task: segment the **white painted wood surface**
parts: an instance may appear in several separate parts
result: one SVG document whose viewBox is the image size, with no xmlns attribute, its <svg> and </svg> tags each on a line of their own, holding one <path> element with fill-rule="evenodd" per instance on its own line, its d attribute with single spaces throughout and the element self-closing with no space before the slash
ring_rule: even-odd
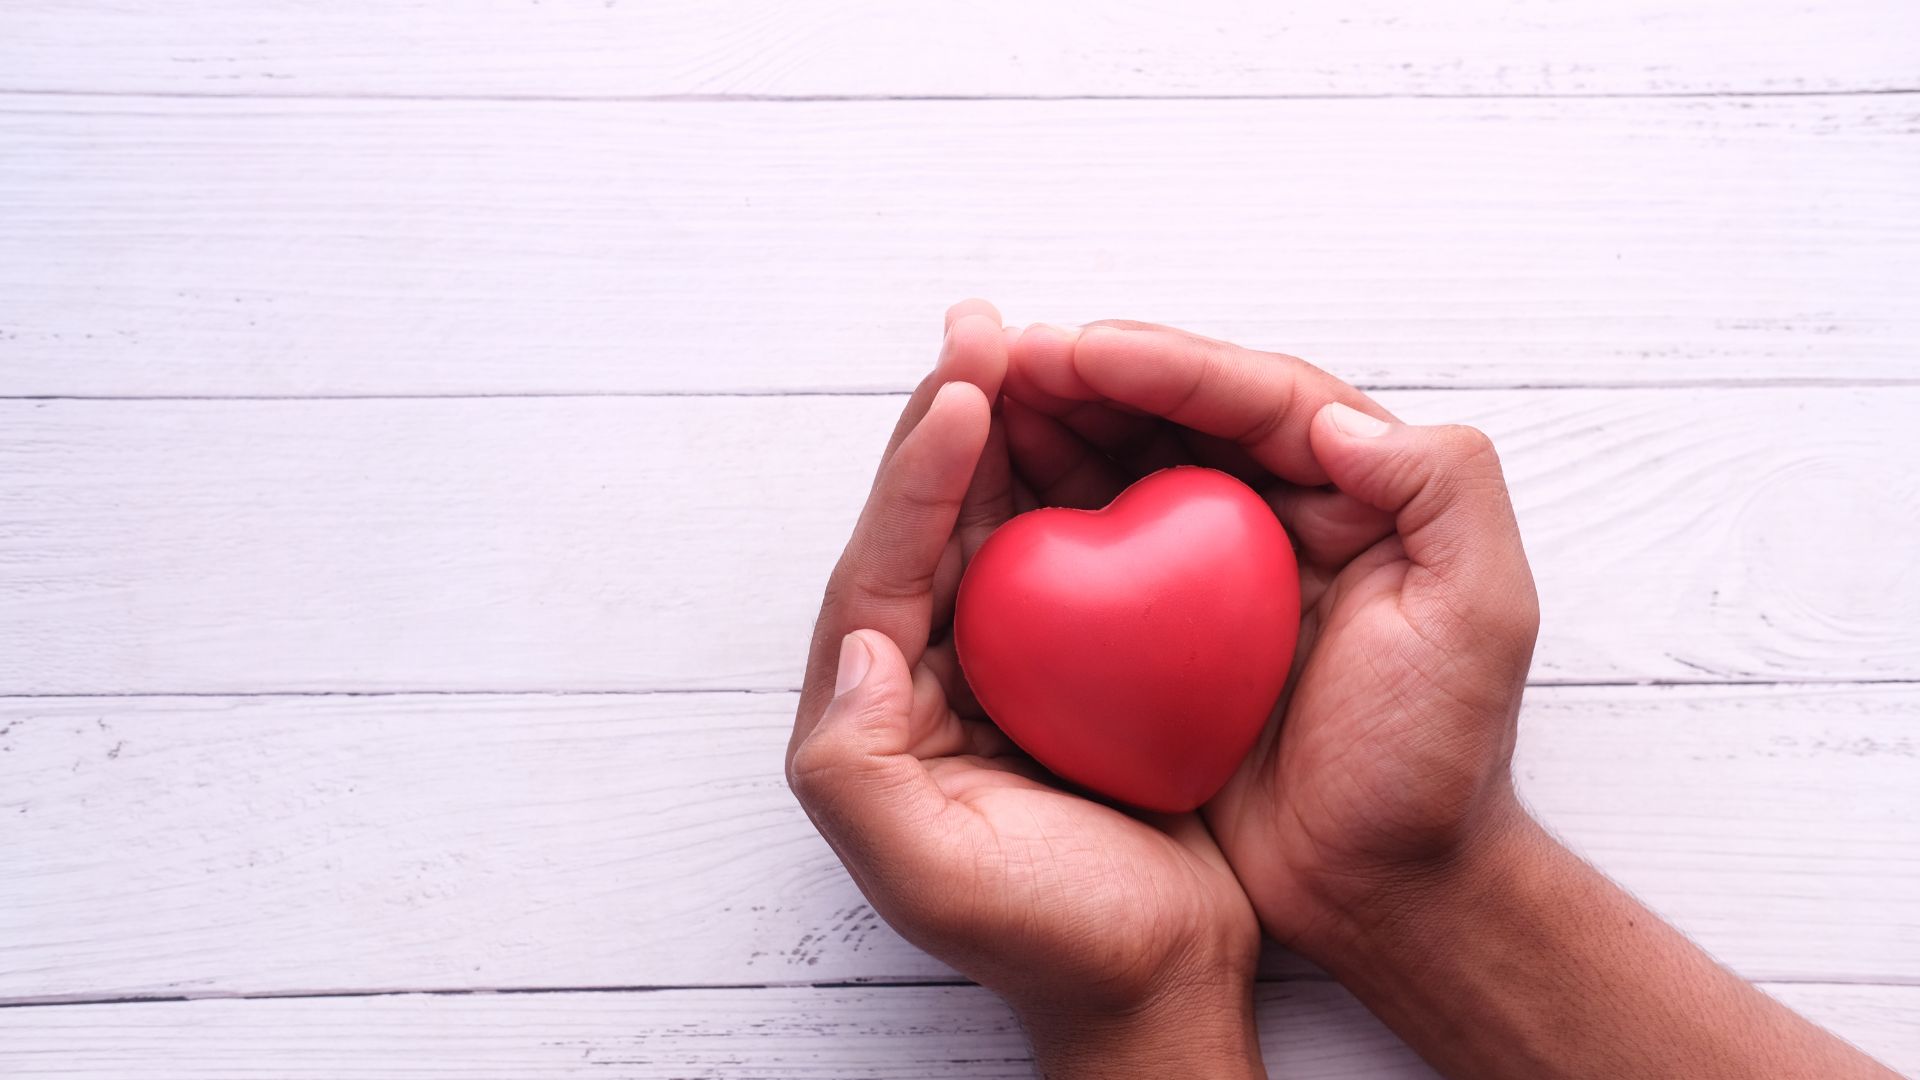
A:
<svg viewBox="0 0 1920 1080">
<path fill-rule="evenodd" d="M 1000 299 L 1012 320 L 1079 321 L 1125 313 L 1299 354 L 1363 385 L 1502 386 L 1919 379 L 1920 95 L 1726 99 L 734 103 L 96 100 L 41 96 L 0 97 L 0 282 L 0 394 L 184 396 L 565 393 L 906 389 L 919 376 L 945 304 L 973 293 Z"/>
<path fill-rule="evenodd" d="M 11 1080 L 234 1080 L 270 1075 L 280 1080 L 348 1080 L 400 1076 L 453 1080 L 521 1080 L 525 1078 L 847 1080 L 911 1077 L 944 1080 L 1029 1080 L 1027 1049 L 1010 1013 L 991 995 L 974 987 L 795 988 L 574 994 L 417 996 L 301 1000 L 228 1000 L 0 1010 L 0 1051 Z M 1342 990 L 1325 982 L 1262 986 L 1258 996 L 1262 1048 L 1271 1074 L 1289 1080 L 1410 1080 L 1435 1076 Z M 1902 1071 L 1920 1071 L 1920 987 L 1766 985 L 1766 990 Z"/>
<path fill-rule="evenodd" d="M 993 296 L 1014 320 L 1144 316 L 1314 358 L 1385 396 L 1410 419 L 1478 422 L 1501 443 L 1547 612 L 1518 764 L 1523 790 L 1554 828 L 1737 969 L 1907 1072 L 1920 1059 L 1920 572 L 1908 541 L 1920 528 L 1920 6 L 1888 0 L 1269 4 L 737 3 L 15 0 L 0 6 L 0 696 L 0 879 L 0 1076 L 13 1077 L 1026 1077 L 1026 1051 L 1004 1008 L 974 987 L 866 985 L 952 977 L 877 923 L 783 788 L 777 763 L 809 619 L 898 398 L 929 359 L 939 309 L 963 294 Z M 1262 1040 L 1276 1076 L 1430 1076 L 1341 990 L 1277 953 L 1261 990 Z M 248 997 L 111 1004 L 115 996 Z"/>
<path fill-rule="evenodd" d="M 1608 94 L 1910 90 L 1920 83 L 1912 42 L 1920 37 L 1920 13 L 1898 0 L 1713 0 L 1546 4 L 1515 0 L 1463 0 L 1445 6 L 1390 0 L 1280 5 L 1231 0 L 1166 5 L 1132 0 L 1094 5 L 949 0 L 904 6 L 879 0 L 748 0 L 717 5 L 699 0 L 560 0 L 455 4 L 383 0 L 178 0 L 158 6 L 91 0 L 10 0 L 0 11 L 0 88 L 95 93 L 104 91 L 212 94 L 626 97 L 664 95 L 1149 95 Z"/>
<path fill-rule="evenodd" d="M 179 994 L 774 983 L 954 977 L 878 922 L 784 787 L 779 764 L 796 698 L 790 694 L 0 699 L 0 845 L 9 860 L 0 884 L 0 1002 Z M 1527 699 L 1517 771 L 1523 794 L 1552 828 L 1738 970 L 1763 980 L 1920 982 L 1920 687 L 1536 687 Z M 1269 975 L 1299 975 L 1301 964 L 1276 954 Z"/>
<path fill-rule="evenodd" d="M 876 396 L 184 402 L 0 402 L 0 514 L 13 523 L 0 542 L 0 693 L 795 689 L 821 585 L 847 534 L 900 401 Z M 1501 444 L 1547 611 L 1534 674 L 1541 681 L 1920 679 L 1920 567 L 1888 539 L 1920 535 L 1920 388 L 1400 392 L 1384 399 L 1412 419 L 1479 423 Z"/>
</svg>

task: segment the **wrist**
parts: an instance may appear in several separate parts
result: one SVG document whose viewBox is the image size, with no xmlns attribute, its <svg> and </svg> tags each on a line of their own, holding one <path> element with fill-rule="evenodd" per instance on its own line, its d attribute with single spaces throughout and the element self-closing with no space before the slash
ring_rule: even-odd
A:
<svg viewBox="0 0 1920 1080">
<path fill-rule="evenodd" d="M 1513 797 L 1489 807 L 1459 843 L 1428 858 L 1380 869 L 1371 874 L 1320 879 L 1313 887 L 1315 917 L 1310 928 L 1288 944 L 1329 971 L 1371 962 L 1396 963 L 1409 943 L 1429 940 L 1465 928 L 1488 903 L 1548 862 L 1560 846 Z"/>
<path fill-rule="evenodd" d="M 1252 1001 L 1251 970 L 1206 983 L 1181 982 L 1132 1007 L 1085 1008 L 1056 1002 L 1014 1006 L 1031 1041 L 1038 1073 L 1047 1080 L 1158 1078 L 1178 1076 L 1207 1080 L 1265 1080 Z"/>
</svg>

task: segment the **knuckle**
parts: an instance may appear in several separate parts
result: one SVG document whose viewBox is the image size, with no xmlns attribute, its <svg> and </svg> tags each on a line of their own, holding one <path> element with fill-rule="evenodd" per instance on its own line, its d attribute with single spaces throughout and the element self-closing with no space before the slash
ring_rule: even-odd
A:
<svg viewBox="0 0 1920 1080">
<path fill-rule="evenodd" d="M 1443 438 L 1457 459 L 1462 462 L 1487 462 L 1498 463 L 1497 451 L 1491 438 L 1478 428 L 1467 425 L 1447 425 L 1442 430 Z"/>
<path fill-rule="evenodd" d="M 883 611 L 921 599 L 931 591 L 938 570 L 918 571 L 904 577 L 882 573 L 868 560 L 850 551 L 841 560 L 830 577 L 823 595 L 822 612 L 862 612 Z"/>
<path fill-rule="evenodd" d="M 1517 595 L 1502 598 L 1488 607 L 1481 617 L 1483 631 L 1497 643 L 1513 648 L 1530 649 L 1537 636 L 1539 624 L 1538 606 L 1530 588 Z"/>
<path fill-rule="evenodd" d="M 1529 656 L 1539 627 L 1538 602 L 1530 583 L 1523 588 L 1508 590 L 1481 587 L 1437 589 L 1426 596 L 1421 612 L 1422 635 L 1442 655 Z"/>
<path fill-rule="evenodd" d="M 1490 510 L 1508 502 L 1510 498 L 1493 441 L 1478 429 L 1462 425 L 1446 425 L 1433 432 L 1426 455 L 1413 455 L 1398 462 L 1403 481 L 1418 491 L 1410 501 L 1425 509 L 1416 515 L 1423 522 L 1441 514 L 1444 508 L 1466 505 Z"/>
<path fill-rule="evenodd" d="M 1244 447 L 1262 447 L 1274 441 L 1291 420 L 1299 400 L 1297 388 L 1290 379 L 1276 379 L 1260 396 L 1267 400 L 1267 405 L 1252 425 L 1237 441 Z M 1262 362 L 1268 357 L 1260 356 Z"/>
<path fill-rule="evenodd" d="M 914 934 L 936 949 L 949 952 L 956 946 L 977 948 L 977 943 L 983 936 L 979 922 L 965 903 L 957 898 L 954 890 L 946 889 L 938 891 L 909 892 L 903 899 L 908 911 L 905 919 L 911 923 Z"/>
<path fill-rule="evenodd" d="M 847 606 L 842 610 L 857 610 L 869 613 L 868 622 L 880 621 L 904 606 L 924 601 L 930 595 L 937 572 L 937 567 L 935 571 L 917 572 L 905 577 L 892 577 L 876 574 L 859 575 L 850 581 L 841 598 Z"/>
<path fill-rule="evenodd" d="M 848 558 L 843 557 L 832 573 L 823 593 L 822 606 L 822 623 L 829 621 L 826 616 L 831 613 L 836 614 L 857 607 L 857 601 L 863 596 L 863 591 L 859 586 L 859 574 Z"/>
<path fill-rule="evenodd" d="M 838 748 L 843 755 L 861 759 L 874 740 L 891 726 L 896 708 L 891 693 L 884 692 L 867 694 L 854 702 L 843 702 L 840 707 L 843 713 L 833 721 L 832 733 L 836 738 L 848 741 L 849 745 Z"/>
<path fill-rule="evenodd" d="M 1449 426 L 1446 442 L 1449 469 L 1465 484 L 1486 485 L 1505 490 L 1502 467 L 1497 449 L 1492 439 L 1480 429 L 1464 425 Z"/>
<path fill-rule="evenodd" d="M 1505 627 L 1507 635 L 1515 645 L 1524 649 L 1529 656 L 1537 640 L 1541 622 L 1541 613 L 1537 592 L 1530 580 L 1524 589 L 1520 590 L 1511 609 L 1509 619 Z"/>
<path fill-rule="evenodd" d="M 833 791 L 838 787 L 839 757 L 830 746 L 827 734 L 816 730 L 797 746 L 787 761 L 786 774 L 789 787 L 804 806 L 816 807 L 828 801 Z"/>
<path fill-rule="evenodd" d="M 1420 617 L 1415 623 L 1416 631 L 1437 656 L 1456 658 L 1483 644 L 1490 631 L 1489 623 L 1482 598 L 1463 594 L 1461 589 L 1441 588 L 1424 595 L 1418 610 Z"/>
<path fill-rule="evenodd" d="M 1164 416 L 1177 423 L 1189 415 L 1190 407 L 1215 376 L 1219 363 L 1218 357 L 1212 350 L 1204 349 L 1198 352 L 1199 362 L 1193 366 L 1191 373 L 1170 399 L 1168 408 L 1161 410 Z"/>
</svg>

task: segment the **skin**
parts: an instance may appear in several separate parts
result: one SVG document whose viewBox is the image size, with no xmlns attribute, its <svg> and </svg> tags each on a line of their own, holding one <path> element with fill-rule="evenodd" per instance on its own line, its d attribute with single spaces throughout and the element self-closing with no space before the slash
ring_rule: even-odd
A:
<svg viewBox="0 0 1920 1080">
<path fill-rule="evenodd" d="M 1539 829 L 1515 797 L 1509 769 L 1518 709 L 1538 625 L 1537 600 L 1497 456 L 1485 436 L 1468 428 L 1407 426 L 1354 389 L 1303 362 L 1138 322 L 1004 332 L 993 309 L 974 300 L 952 309 L 940 363 L 909 402 L 822 609 L 787 766 L 795 792 L 876 909 L 908 938 L 1009 999 L 1029 1030 L 1045 1076 L 1263 1075 L 1249 1001 L 1259 928 L 1325 967 L 1445 1074 L 1466 1077 L 1881 1077 L 1894 1075 L 1733 976 Z M 1033 505 L 1102 506 L 1139 475 L 1188 462 L 1228 470 L 1261 492 L 1294 539 L 1302 573 L 1303 626 L 1290 685 L 1259 745 L 1200 816 L 1127 813 L 1065 791 L 997 734 L 969 698 L 946 639 L 954 589 L 969 555 L 1006 516 Z"/>
<path fill-rule="evenodd" d="M 976 301 L 952 309 L 939 363 L 909 400 L 848 547 L 829 579 L 786 766 L 792 789 L 876 910 L 906 938 L 1007 998 L 1021 1017 L 1050 1076 L 1163 1076 L 1192 1062 L 1222 1063 L 1209 1076 L 1259 1076 L 1250 997 L 1260 938 L 1253 910 L 1198 815 L 1134 815 L 1062 790 L 983 718 L 959 685 L 947 631 L 961 570 L 988 533 L 1032 497 L 1015 483 L 1001 423 L 990 414 L 1006 370 L 1006 343 L 996 311 Z"/>
</svg>

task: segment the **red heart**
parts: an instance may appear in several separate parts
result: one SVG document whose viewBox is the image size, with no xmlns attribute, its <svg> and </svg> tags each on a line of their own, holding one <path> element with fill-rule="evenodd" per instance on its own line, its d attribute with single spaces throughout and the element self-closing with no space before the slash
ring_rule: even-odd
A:
<svg viewBox="0 0 1920 1080">
<path fill-rule="evenodd" d="M 1099 512 L 1051 508 L 1025 513 L 996 530 L 976 553 L 959 585 L 954 639 L 964 674 L 982 708 L 1020 747 L 1057 775 L 1113 798 L 1153 810 L 1186 812 L 1218 792 L 1256 740 L 1285 684 L 1299 627 L 1299 575 L 1288 535 L 1266 503 L 1242 482 L 1209 468 L 1179 467 L 1157 472 L 1135 483 Z"/>
</svg>

